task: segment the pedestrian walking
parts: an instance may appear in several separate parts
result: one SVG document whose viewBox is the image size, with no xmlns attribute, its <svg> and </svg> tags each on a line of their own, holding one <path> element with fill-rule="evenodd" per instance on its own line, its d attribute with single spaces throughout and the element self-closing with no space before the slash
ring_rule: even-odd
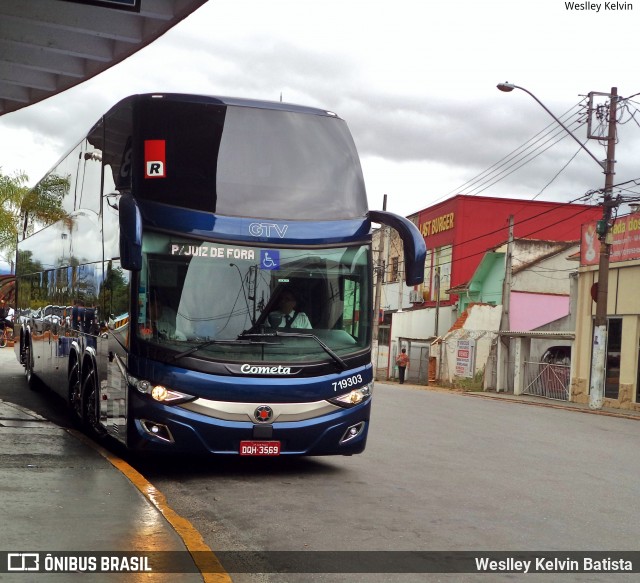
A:
<svg viewBox="0 0 640 583">
<path fill-rule="evenodd" d="M 402 348 L 401 353 L 396 359 L 396 363 L 398 367 L 399 379 L 399 383 L 403 385 L 405 378 L 406 369 L 410 361 L 405 348 Z"/>
</svg>

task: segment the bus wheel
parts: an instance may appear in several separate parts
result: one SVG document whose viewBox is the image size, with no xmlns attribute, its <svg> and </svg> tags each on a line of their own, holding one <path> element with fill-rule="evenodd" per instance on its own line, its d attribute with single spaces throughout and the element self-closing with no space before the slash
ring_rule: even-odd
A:
<svg viewBox="0 0 640 583">
<path fill-rule="evenodd" d="M 99 402 L 98 404 L 99 395 L 97 374 L 94 365 L 90 363 L 87 373 L 84 377 L 82 385 L 83 419 L 86 427 L 95 437 L 100 438 L 104 437 L 106 433 L 105 429 L 100 425 L 99 418 Z"/>
<path fill-rule="evenodd" d="M 71 409 L 73 420 L 74 422 L 78 422 L 82 420 L 83 411 L 82 410 L 82 399 L 81 382 L 79 361 L 76 359 L 70 371 L 68 380 L 69 394 L 69 405 Z"/>
<path fill-rule="evenodd" d="M 38 381 L 34 373 L 33 368 L 34 364 L 33 359 L 33 353 L 31 339 L 27 336 L 25 340 L 25 343 L 23 351 L 23 358 L 25 370 L 25 375 L 29 388 L 33 390 L 37 390 L 39 388 Z"/>
</svg>

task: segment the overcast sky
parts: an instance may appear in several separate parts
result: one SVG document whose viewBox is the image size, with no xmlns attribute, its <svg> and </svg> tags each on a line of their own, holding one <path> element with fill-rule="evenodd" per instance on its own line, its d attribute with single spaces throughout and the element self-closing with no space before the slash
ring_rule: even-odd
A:
<svg viewBox="0 0 640 583">
<path fill-rule="evenodd" d="M 597 164 L 568 137 L 518 170 L 516 165 L 482 183 L 467 183 L 546 128 L 553 119 L 525 92 L 501 93 L 495 84 L 507 80 L 527 88 L 558 116 L 570 110 L 590 91 L 608 93 L 613 85 L 624 98 L 640 92 L 637 58 L 637 33 L 640 21 L 640 1 L 627 3 L 633 10 L 607 11 L 603 2 L 599 10 L 571 11 L 564 0 L 483 1 L 467 0 L 212 0 L 135 56 L 75 88 L 33 106 L 0 117 L 0 166 L 6 175 L 23 169 L 34 183 L 86 133 L 99 116 L 120 99 L 132 93 L 173 91 L 261 98 L 317 106 L 335 111 L 347 121 L 360 153 L 371 208 L 381 209 L 383 194 L 389 195 L 387 210 L 407 216 L 457 193 L 545 200 L 569 201 L 604 185 L 604 176 Z M 624 110 L 618 145 L 616 183 L 640 177 L 640 112 L 634 117 L 640 96 Z M 586 146 L 599 158 L 604 158 L 604 146 L 591 139 Z M 583 141 L 587 136 L 584 128 L 575 131 Z"/>
</svg>

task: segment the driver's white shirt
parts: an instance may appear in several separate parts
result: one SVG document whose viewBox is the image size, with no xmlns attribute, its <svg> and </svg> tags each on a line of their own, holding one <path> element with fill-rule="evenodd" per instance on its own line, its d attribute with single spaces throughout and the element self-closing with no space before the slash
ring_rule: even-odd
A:
<svg viewBox="0 0 640 583">
<path fill-rule="evenodd" d="M 297 328 L 302 329 L 311 329 L 312 326 L 308 317 L 304 312 L 292 312 L 288 315 L 294 318 L 290 326 L 293 329 Z M 286 319 L 287 315 L 284 314 L 278 327 L 283 328 L 287 326 Z"/>
</svg>

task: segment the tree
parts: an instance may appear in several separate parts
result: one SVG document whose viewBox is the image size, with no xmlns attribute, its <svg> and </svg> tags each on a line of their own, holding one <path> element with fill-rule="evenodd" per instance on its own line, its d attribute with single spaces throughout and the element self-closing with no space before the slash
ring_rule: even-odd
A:
<svg viewBox="0 0 640 583">
<path fill-rule="evenodd" d="M 28 176 L 22 172 L 16 173 L 12 176 L 4 175 L 0 170 L 0 250 L 4 251 L 11 256 L 15 250 L 18 233 L 22 230 L 25 213 L 33 220 L 46 225 L 65 218 L 67 215 L 62 206 L 62 202 L 69 190 L 70 183 L 69 178 L 53 174 L 48 175 L 32 189 L 27 186 Z"/>
<path fill-rule="evenodd" d="M 25 185 L 27 178 L 24 173 L 17 174 L 13 177 L 5 176 L 0 171 L 0 249 L 4 250 L 8 247 L 12 247 L 17 235 L 17 225 L 19 217 L 17 216 L 15 211 L 20 208 L 20 204 L 26 190 Z"/>
</svg>

